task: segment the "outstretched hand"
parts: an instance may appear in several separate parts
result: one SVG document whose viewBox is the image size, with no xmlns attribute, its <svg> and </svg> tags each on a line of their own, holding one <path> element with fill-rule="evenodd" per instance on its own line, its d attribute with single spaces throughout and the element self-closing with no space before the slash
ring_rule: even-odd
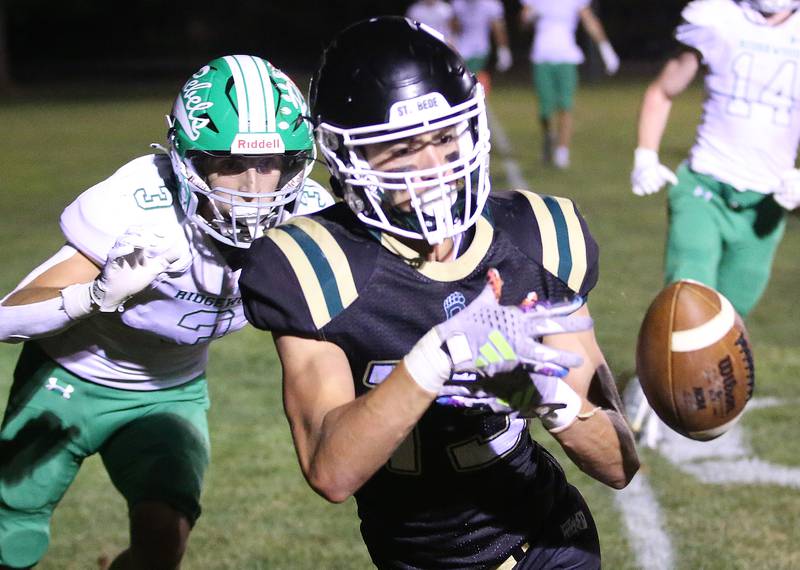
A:
<svg viewBox="0 0 800 570">
<path fill-rule="evenodd" d="M 499 305 L 503 284 L 498 271 L 492 268 L 487 275 L 487 285 L 478 297 L 463 310 L 434 328 L 451 359 L 453 372 L 471 371 L 490 377 L 502 372 L 509 372 L 521 364 L 528 370 L 549 370 L 566 373 L 566 369 L 580 365 L 582 361 L 578 355 L 543 345 L 539 340 L 542 336 L 589 330 L 592 326 L 592 318 L 569 316 L 583 304 L 580 296 L 567 303 L 553 305 L 542 303 L 529 303 L 523 306 Z"/>
</svg>

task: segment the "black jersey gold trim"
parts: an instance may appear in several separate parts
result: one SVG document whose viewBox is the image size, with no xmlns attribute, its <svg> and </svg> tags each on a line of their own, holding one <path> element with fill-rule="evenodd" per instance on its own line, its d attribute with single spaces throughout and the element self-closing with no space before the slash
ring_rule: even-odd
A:
<svg viewBox="0 0 800 570">
<path fill-rule="evenodd" d="M 407 246 L 391 235 L 386 233 L 381 234 L 381 244 L 389 251 L 405 259 L 414 263 L 416 268 L 420 273 L 433 280 L 443 282 L 454 282 L 462 279 L 469 275 L 480 263 L 487 253 L 491 245 L 494 233 L 492 224 L 484 217 L 479 217 L 475 227 L 475 234 L 468 248 L 454 260 L 441 262 L 420 260 L 419 253 Z"/>
<path fill-rule="evenodd" d="M 269 231 L 266 236 L 274 242 L 287 258 L 297 278 L 315 326 L 320 329 L 355 300 L 358 295 L 350 266 L 344 251 L 327 229 L 321 224 L 307 217 L 297 217 Z"/>
<path fill-rule="evenodd" d="M 519 191 L 529 202 L 539 228 L 542 251 L 542 265 L 551 273 L 557 276 L 574 291 L 579 291 L 587 273 L 587 242 L 573 202 L 565 198 L 540 195 L 529 191 Z"/>
</svg>

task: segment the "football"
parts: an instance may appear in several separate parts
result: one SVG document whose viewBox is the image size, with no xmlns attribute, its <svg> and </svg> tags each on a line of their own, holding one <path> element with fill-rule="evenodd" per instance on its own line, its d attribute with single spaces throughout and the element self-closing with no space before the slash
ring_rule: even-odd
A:
<svg viewBox="0 0 800 570">
<path fill-rule="evenodd" d="M 658 417 L 672 429 L 689 438 L 704 441 L 719 437 L 738 419 L 754 389 L 754 364 L 747 332 L 741 318 L 727 299 L 716 290 L 694 281 L 682 280 L 668 286 L 658 294 L 648 309 L 639 332 L 636 353 L 636 369 L 644 395 Z"/>
</svg>

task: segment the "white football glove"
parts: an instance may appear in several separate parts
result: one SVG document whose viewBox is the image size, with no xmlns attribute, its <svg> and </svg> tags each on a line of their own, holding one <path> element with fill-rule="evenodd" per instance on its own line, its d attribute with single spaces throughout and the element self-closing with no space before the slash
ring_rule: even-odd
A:
<svg viewBox="0 0 800 570">
<path fill-rule="evenodd" d="M 670 169 L 660 163 L 657 152 L 653 150 L 640 147 L 635 150 L 634 159 L 634 166 L 631 176 L 632 192 L 640 197 L 658 192 L 664 185 L 668 183 L 673 185 L 677 183 L 677 177 Z"/>
<path fill-rule="evenodd" d="M 185 242 L 173 236 L 166 236 L 144 228 L 129 228 L 116 242 L 108 254 L 106 263 L 99 276 L 91 285 L 90 293 L 92 302 L 103 312 L 121 311 L 125 302 L 146 288 L 162 273 L 179 273 L 188 268 L 191 258 Z"/>
<path fill-rule="evenodd" d="M 498 271 L 491 269 L 488 274 L 488 283 L 480 295 L 465 308 L 427 333 L 404 358 L 406 368 L 413 379 L 422 387 L 437 394 L 453 372 L 471 371 L 486 377 L 513 370 L 521 364 L 531 370 L 546 370 L 550 373 L 566 374 L 566 368 L 580 366 L 582 360 L 578 355 L 546 346 L 538 342 L 539 336 L 587 330 L 592 327 L 592 318 L 568 316 L 582 304 L 580 297 L 568 304 L 550 306 L 543 304 L 529 309 L 517 306 L 499 305 L 502 283 Z"/>
<path fill-rule="evenodd" d="M 620 64 L 619 58 L 612 46 L 608 40 L 601 42 L 598 46 L 599 52 L 603 61 L 606 72 L 609 75 L 613 75 L 618 71 Z"/>
<path fill-rule="evenodd" d="M 800 207 L 800 170 L 796 169 L 791 169 L 782 174 L 779 188 L 773 192 L 774 201 L 787 210 L 793 210 Z"/>
<path fill-rule="evenodd" d="M 510 49 L 506 46 L 500 46 L 497 50 L 497 55 L 495 67 L 500 72 L 506 72 L 512 66 L 513 60 L 512 55 Z"/>
</svg>

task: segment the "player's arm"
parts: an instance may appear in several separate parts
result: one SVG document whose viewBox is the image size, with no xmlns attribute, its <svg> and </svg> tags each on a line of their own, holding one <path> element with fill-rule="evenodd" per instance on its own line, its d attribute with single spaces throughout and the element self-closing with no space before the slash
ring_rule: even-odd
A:
<svg viewBox="0 0 800 570">
<path fill-rule="evenodd" d="M 587 33 L 590 37 L 597 45 L 606 70 L 609 75 L 613 75 L 619 69 L 619 59 L 609 40 L 602 24 L 589 5 L 580 10 L 579 15 L 582 24 Z"/>
<path fill-rule="evenodd" d="M 26 277 L 17 288 L 3 299 L 1 305 L 7 307 L 31 304 L 59 297 L 61 290 L 70 285 L 92 281 L 99 274 L 100 270 L 93 262 L 79 251 L 70 246 L 66 245 L 53 256 L 39 266 Z"/>
<path fill-rule="evenodd" d="M 323 497 L 332 502 L 342 502 L 351 496 L 384 464 L 413 428 L 436 396 L 436 392 L 425 390 L 410 377 L 403 362 L 380 384 L 361 397 L 356 397 L 349 362 L 341 349 L 332 343 L 282 334 L 274 339 L 283 368 L 283 385 L 284 403 L 301 469 L 310 486 Z"/>
<path fill-rule="evenodd" d="M 191 261 L 185 245 L 158 234 L 138 228 L 130 228 L 116 240 L 103 267 L 99 268 L 85 255 L 68 244 L 56 254 L 28 275 L 17 288 L 0 302 L 0 342 L 19 342 L 53 335 L 66 329 L 78 321 L 99 312 L 111 312 L 119 310 L 126 301 L 144 289 L 169 268 L 183 267 Z"/>
<path fill-rule="evenodd" d="M 19 285 L 0 302 L 0 342 L 19 342 L 52 335 L 64 330 L 76 322 L 65 310 L 61 291 L 76 284 L 92 282 L 101 271 L 92 261 L 71 246 L 67 245 L 27 275 Z"/>
<path fill-rule="evenodd" d="M 647 88 L 641 106 L 638 123 L 637 147 L 634 154 L 634 166 L 631 176 L 632 191 L 640 196 L 656 193 L 667 183 L 676 184 L 677 179 L 674 173 L 660 162 L 658 155 L 659 146 L 669 118 L 673 100 L 687 88 L 698 72 L 700 65 L 700 54 L 694 50 L 686 49 L 668 61 L 658 76 Z"/>
<path fill-rule="evenodd" d="M 496 67 L 498 71 L 505 72 L 511 67 L 513 60 L 509 45 L 508 33 L 504 17 L 500 17 L 492 21 L 491 28 L 497 51 L 496 56 L 497 56 Z"/>
<path fill-rule="evenodd" d="M 532 27 L 538 17 L 538 14 L 535 9 L 531 6 L 523 2 L 519 15 L 520 27 L 524 29 Z"/>
<path fill-rule="evenodd" d="M 618 489 L 626 486 L 639 468 L 639 462 L 634 443 L 634 438 L 623 415 L 621 400 L 610 372 L 592 329 L 575 333 L 546 336 L 543 344 L 580 355 L 583 359 L 583 365 L 571 369 L 565 380 L 581 398 L 581 414 L 570 426 L 553 434 L 573 462 L 584 472 L 607 485 Z M 588 317 L 589 309 L 584 305 L 574 315 Z"/>
<path fill-rule="evenodd" d="M 648 87 L 644 95 L 639 116 L 638 129 L 638 147 L 658 152 L 661 139 L 666 128 L 672 105 L 673 99 L 685 91 L 699 71 L 700 63 L 700 54 L 690 48 L 682 51 L 676 56 L 668 60 L 656 79 Z"/>
</svg>

